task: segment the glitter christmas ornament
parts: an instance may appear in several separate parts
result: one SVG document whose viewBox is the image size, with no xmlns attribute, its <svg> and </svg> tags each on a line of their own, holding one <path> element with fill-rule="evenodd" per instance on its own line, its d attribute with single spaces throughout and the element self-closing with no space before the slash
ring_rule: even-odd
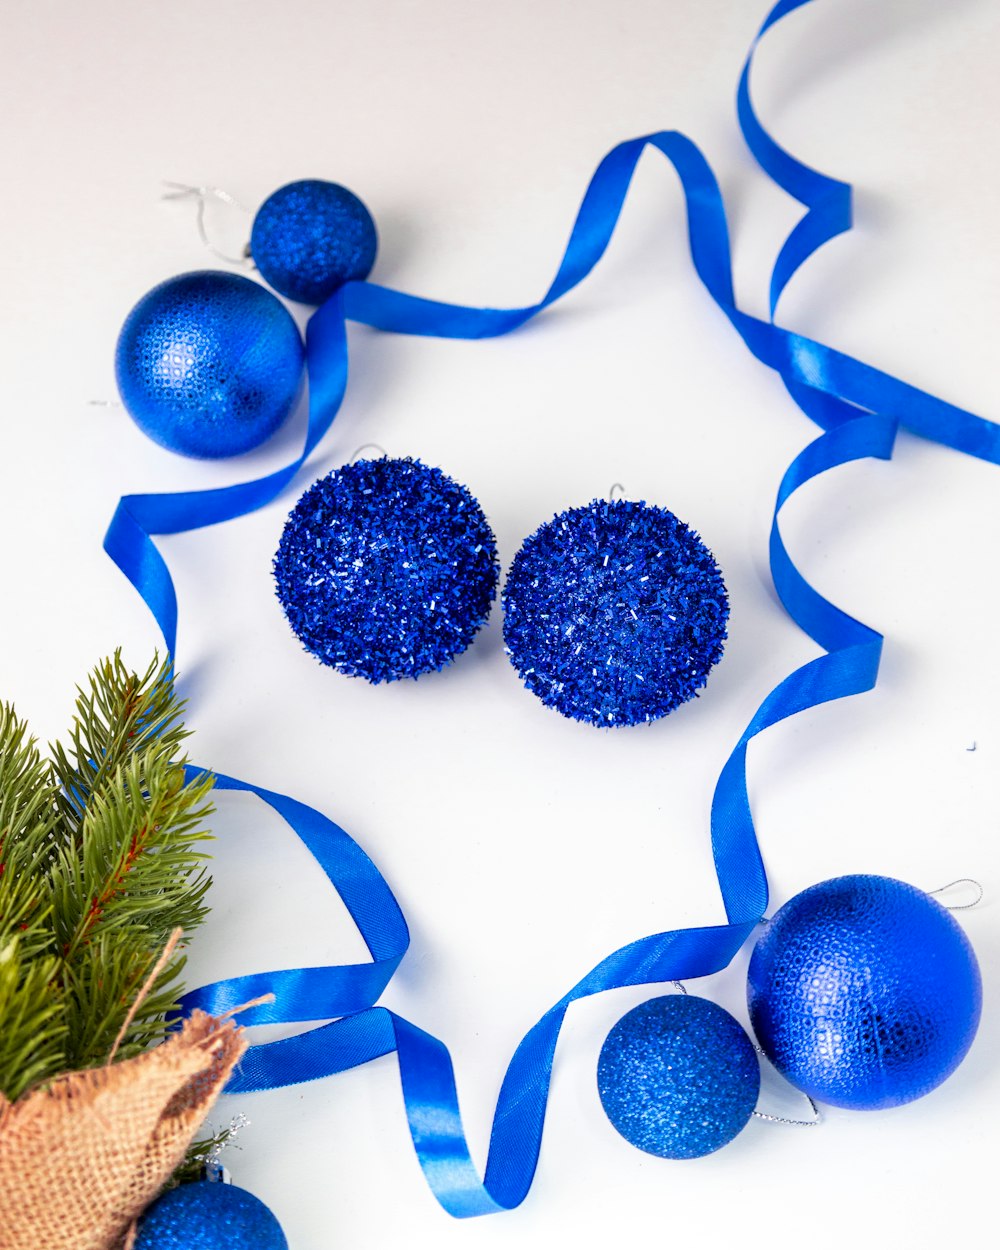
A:
<svg viewBox="0 0 1000 1250">
<path fill-rule="evenodd" d="M 239 275 L 215 271 L 198 271 L 174 277 L 149 291 L 129 314 L 118 339 L 115 362 L 118 387 L 127 411 L 146 434 L 168 449 L 191 457 L 218 458 L 242 454 L 260 445 L 278 429 L 292 409 L 299 388 L 304 358 L 303 344 L 295 323 L 281 302 L 261 285 Z"/>
<path fill-rule="evenodd" d="M 697 534 L 668 511 L 638 501 L 595 502 L 560 514 L 527 539 L 513 560 L 502 595 L 506 651 L 527 688 L 564 715 L 607 728 L 657 720 L 697 694 L 722 653 L 728 617 L 728 597 L 717 562 Z"/>
<path fill-rule="evenodd" d="M 251 255 L 264 280 L 282 295 L 303 303 L 319 305 L 347 281 L 365 279 L 373 266 L 377 249 L 377 234 L 371 214 L 359 198 L 343 186 L 320 180 L 301 180 L 280 187 L 263 203 L 253 222 L 250 244 Z"/>
<path fill-rule="evenodd" d="M 769 922 L 752 955 L 747 981 L 751 1021 L 762 1048 L 781 1073 L 794 1085 L 818 1101 L 853 1109 L 880 1109 L 906 1103 L 931 1091 L 955 1069 L 971 1046 L 981 1014 L 981 983 L 977 960 L 965 934 L 949 912 L 922 891 L 890 878 L 856 874 L 818 883 L 794 897 Z"/>
<path fill-rule="evenodd" d="M 731 1141 L 745 1126 L 756 1107 L 760 1084 L 759 1061 L 746 1032 L 730 1014 L 711 1001 L 691 995 L 677 994 L 648 1000 L 623 1016 L 607 1035 L 598 1063 L 598 1089 L 605 1112 L 618 1132 L 639 1149 L 665 1158 L 688 1159 L 711 1153 Z"/>
<path fill-rule="evenodd" d="M 495 541 L 483 512 L 468 490 L 439 470 L 414 459 L 356 460 L 318 481 L 304 493 L 287 520 L 273 565 L 277 594 L 289 623 L 309 653 L 340 672 L 379 683 L 439 670 L 467 648 L 487 617 L 496 592 L 498 570 Z"/>
<path fill-rule="evenodd" d="M 148 1208 L 139 1224 L 134 1250 L 287 1250 L 287 1241 L 277 1219 L 266 1205 L 250 1193 L 235 1186 L 216 1182 L 199 1182 L 180 1186 L 167 1192 Z"/>
</svg>

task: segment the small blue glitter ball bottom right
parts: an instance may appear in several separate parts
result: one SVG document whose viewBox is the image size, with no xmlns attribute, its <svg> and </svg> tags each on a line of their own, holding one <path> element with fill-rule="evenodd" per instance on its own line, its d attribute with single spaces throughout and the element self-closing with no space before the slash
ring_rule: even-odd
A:
<svg viewBox="0 0 1000 1250">
<path fill-rule="evenodd" d="M 167 1192 L 148 1208 L 140 1222 L 133 1250 L 288 1250 L 287 1240 L 276 1218 L 266 1205 L 247 1191 L 232 1185 L 207 1181 L 182 1185 Z"/>
<path fill-rule="evenodd" d="M 598 1063 L 598 1088 L 604 1110 L 617 1131 L 637 1148 L 665 1158 L 688 1159 L 710 1154 L 732 1140 L 748 1122 L 756 1106 L 760 1085 L 760 1066 L 752 1044 L 741 1025 L 719 1005 L 697 996 L 677 994 L 651 999 L 624 1015 L 607 1035 Z"/>
<path fill-rule="evenodd" d="M 954 1070 L 970 1048 L 981 1013 L 981 983 L 977 960 L 963 931 L 947 910 L 917 888 L 891 878 L 854 874 L 822 882 L 799 893 L 775 914 L 755 947 L 748 970 L 748 996 L 751 1021 L 759 1043 L 773 1064 L 792 1084 L 818 1101 L 856 1110 L 881 1109 L 903 1104 L 930 1092 Z"/>
</svg>

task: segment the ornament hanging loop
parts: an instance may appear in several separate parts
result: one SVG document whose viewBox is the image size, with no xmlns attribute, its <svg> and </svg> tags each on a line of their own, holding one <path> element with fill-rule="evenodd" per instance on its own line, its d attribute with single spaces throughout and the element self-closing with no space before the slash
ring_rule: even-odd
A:
<svg viewBox="0 0 1000 1250">
<path fill-rule="evenodd" d="M 625 498 L 626 493 L 624 485 L 619 482 L 614 482 L 611 486 L 608 492 L 608 502 L 615 502 L 616 500 Z"/>
<path fill-rule="evenodd" d="M 944 894 L 960 886 L 971 886 L 975 892 L 975 896 L 971 902 L 950 904 L 942 902 L 946 909 L 953 911 L 975 909 L 982 901 L 985 894 L 984 888 L 978 880 L 970 878 L 959 878 L 935 890 L 927 892 L 931 897 Z"/>
<path fill-rule="evenodd" d="M 378 458 L 388 458 L 388 452 L 379 444 L 373 442 L 369 442 L 358 447 L 351 458 L 350 463 L 355 463 L 360 459 L 364 458 L 363 453 L 370 451 L 374 451 L 378 453 Z"/>
<path fill-rule="evenodd" d="M 194 200 L 196 204 L 196 226 L 203 246 L 216 257 L 230 264 L 252 267 L 252 261 L 249 241 L 245 244 L 241 256 L 233 256 L 216 247 L 209 236 L 206 224 L 206 205 L 213 200 L 234 208 L 249 216 L 251 211 L 233 196 L 221 188 L 205 185 L 191 185 L 168 180 L 164 180 L 163 185 L 171 189 L 163 194 L 163 198 L 170 200 Z"/>
<path fill-rule="evenodd" d="M 753 1117 L 770 1123 L 793 1127 L 815 1127 L 822 1123 L 822 1116 L 816 1103 L 809 1094 L 803 1093 L 811 1111 L 813 1118 L 808 1120 L 795 1119 L 760 1111 L 756 1109 L 752 1112 Z M 753 1042 L 753 1048 L 760 1058 L 767 1059 L 766 1053 L 761 1046 Z"/>
</svg>

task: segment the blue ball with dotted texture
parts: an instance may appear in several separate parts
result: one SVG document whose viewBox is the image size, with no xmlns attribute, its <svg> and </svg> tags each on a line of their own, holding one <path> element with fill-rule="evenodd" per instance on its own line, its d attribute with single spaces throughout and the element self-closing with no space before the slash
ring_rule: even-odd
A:
<svg viewBox="0 0 1000 1250">
<path fill-rule="evenodd" d="M 168 449 L 191 457 L 214 458 L 233 456 L 252 450 L 273 435 L 292 410 L 300 384 L 304 358 L 301 336 L 289 312 L 269 290 L 243 276 L 219 271 L 199 271 L 176 276 L 149 291 L 130 312 L 119 335 L 115 360 L 117 382 L 122 401 L 137 425 L 150 437 Z"/>
<path fill-rule="evenodd" d="M 249 1192 L 232 1185 L 207 1181 L 182 1185 L 165 1193 L 146 1210 L 139 1224 L 134 1250 L 288 1250 L 287 1240 L 276 1218 L 266 1205 Z"/>
<path fill-rule="evenodd" d="M 655 721 L 697 694 L 722 654 L 729 611 L 727 593 L 717 562 L 696 533 L 666 509 L 631 500 L 599 501 L 558 514 L 528 538 L 513 560 L 502 595 L 505 650 L 528 690 L 566 716 L 606 728 Z"/>
<path fill-rule="evenodd" d="M 925 893 L 900 881 L 880 876 L 853 875 L 822 882 L 798 894 L 777 912 L 754 949 L 748 971 L 748 995 L 751 1021 L 761 1047 L 778 1070 L 795 1086 L 819 1101 L 851 1109 L 882 1109 L 912 1101 L 936 1088 L 961 1062 L 976 1033 L 981 1011 L 981 982 L 977 961 L 967 937 L 949 912 Z"/>
<path fill-rule="evenodd" d="M 283 296 L 317 306 L 347 281 L 365 279 L 373 266 L 377 249 L 377 234 L 373 219 L 363 202 L 347 188 L 332 182 L 312 179 L 292 182 L 276 190 L 259 209 L 252 224 L 250 253 L 264 280 Z"/>
<path fill-rule="evenodd" d="M 760 1066 L 751 1041 L 739 1023 L 719 1005 L 697 996 L 678 994 L 651 999 L 625 1014 L 607 1035 L 598 1063 L 598 1089 L 604 1110 L 618 1132 L 639 1149 L 665 1158 L 686 1159 L 707 1155 L 731 1141 L 748 1122 L 756 1106 L 760 1087 Z"/>
<path fill-rule="evenodd" d="M 380 459 L 351 462 L 318 481 L 303 494 L 286 523 L 273 564 L 277 594 L 292 630 L 315 658 L 345 675 L 360 676 L 375 684 L 437 672 L 467 648 L 487 617 L 496 592 L 498 568 L 494 536 L 480 507 L 466 487 L 416 459 Z"/>
</svg>

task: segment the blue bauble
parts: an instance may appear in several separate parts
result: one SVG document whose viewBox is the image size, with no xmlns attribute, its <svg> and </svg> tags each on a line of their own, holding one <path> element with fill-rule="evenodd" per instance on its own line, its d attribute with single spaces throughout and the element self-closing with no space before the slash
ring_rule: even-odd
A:
<svg viewBox="0 0 1000 1250">
<path fill-rule="evenodd" d="M 439 670 L 467 648 L 486 619 L 495 596 L 498 571 L 494 536 L 478 504 L 465 487 L 415 459 L 383 459 L 354 461 L 317 482 L 304 493 L 288 518 L 273 564 L 277 594 L 292 629 L 310 653 L 339 672 L 379 683 Z"/>
<path fill-rule="evenodd" d="M 235 1186 L 216 1182 L 199 1182 L 180 1186 L 167 1192 L 148 1208 L 140 1222 L 133 1250 L 287 1250 L 287 1241 L 278 1221 L 266 1205 L 250 1193 Z"/>
<path fill-rule="evenodd" d="M 778 911 L 755 947 L 749 967 L 748 993 L 751 1021 L 761 1046 L 779 1071 L 795 1086 L 818 1101 L 853 1109 L 880 1109 L 906 1103 L 931 1091 L 955 1069 L 970 1047 L 981 1015 L 981 980 L 975 955 L 964 933 L 949 912 L 922 891 L 889 877 L 854 875 L 826 881 L 801 892 Z"/>
<path fill-rule="evenodd" d="M 526 540 L 511 565 L 502 597 L 506 651 L 527 688 L 564 715 L 606 728 L 657 720 L 697 694 L 723 651 L 729 610 L 727 593 L 718 565 L 700 537 L 668 511 L 638 501 L 596 502 L 558 515 Z"/>
<path fill-rule="evenodd" d="M 360 199 L 341 185 L 319 180 L 302 180 L 282 186 L 263 203 L 253 222 L 250 245 L 252 257 L 263 278 L 283 296 L 309 304 L 320 304 L 347 281 L 365 279 L 373 266 L 377 249 L 377 234 L 371 214 Z"/>
<path fill-rule="evenodd" d="M 630 1143 L 651 1154 L 674 1159 L 694 1158 L 713 1152 L 729 1142 L 744 1128 L 756 1106 L 760 1084 L 759 1060 L 745 1031 L 730 1014 L 713 1002 L 695 996 L 678 994 L 649 1000 L 624 1015 L 610 1031 L 602 1049 L 598 1066 L 598 1087 L 603 1107 L 613 1125 Z"/>
<path fill-rule="evenodd" d="M 305 352 L 296 324 L 281 302 L 261 285 L 239 275 L 216 271 L 198 271 L 177 276 L 155 287 L 139 301 L 126 320 L 118 339 L 115 364 L 118 386 L 126 409 L 144 432 L 167 449 L 194 457 L 217 458 L 237 455 L 257 447 L 276 431 L 292 410 L 300 382 Z"/>
</svg>

